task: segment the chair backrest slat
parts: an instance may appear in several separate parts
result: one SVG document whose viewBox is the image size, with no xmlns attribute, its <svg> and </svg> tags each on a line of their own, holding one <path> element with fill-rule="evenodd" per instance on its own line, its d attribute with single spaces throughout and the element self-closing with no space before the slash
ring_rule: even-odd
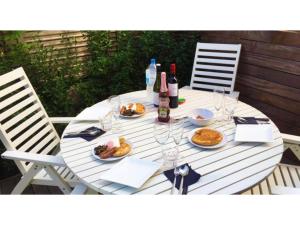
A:
<svg viewBox="0 0 300 225">
<path fill-rule="evenodd" d="M 24 108 L 29 105 L 35 101 L 35 97 L 34 96 L 30 96 L 30 97 L 23 100 L 12 107 L 1 114 L 1 118 L 0 119 L 1 121 L 9 117 L 10 116 L 11 116 L 18 111 L 23 108 Z"/>
<path fill-rule="evenodd" d="M 38 103 L 36 103 L 32 105 L 24 110 L 25 111 L 19 112 L 13 117 L 8 120 L 7 122 L 2 123 L 2 127 L 5 129 L 9 129 L 10 128 L 14 125 L 18 123 L 24 119 L 24 118 L 29 116 L 34 113 L 40 110 L 40 107 Z"/>
<path fill-rule="evenodd" d="M 44 116 L 42 111 L 40 111 L 36 114 L 34 114 L 26 120 L 24 121 L 16 127 L 8 132 L 7 132 L 10 137 L 13 137 L 20 133 L 26 128 L 30 126 L 30 125 L 35 123 L 39 119 Z"/>
<path fill-rule="evenodd" d="M 58 144 L 59 140 L 57 140 L 55 135 L 53 132 L 48 135 L 47 136 L 47 137 L 40 142 L 30 150 L 31 153 L 35 153 L 45 150 L 47 151 L 48 150 L 48 146 L 47 144 L 51 145 L 51 143 L 55 143 L 55 147 Z"/>
<path fill-rule="evenodd" d="M 31 136 L 33 134 L 39 132 L 42 128 L 47 126 L 47 122 L 48 122 L 46 118 L 43 118 L 43 119 L 36 123 L 30 128 L 24 132 L 14 140 L 13 141 L 16 147 L 17 146 L 18 146 Z M 7 135 L 11 138 L 13 138 L 9 136 L 11 135 Z M 30 141 L 29 139 L 28 141 Z"/>
<path fill-rule="evenodd" d="M 42 154 L 46 154 L 48 152 L 53 150 L 59 143 L 60 142 L 59 139 L 55 138 L 56 139 L 52 139 L 49 143 L 48 141 L 47 145 L 42 148 L 39 153 Z"/>
<path fill-rule="evenodd" d="M 224 87 L 227 93 L 231 93 L 234 89 L 234 87 L 237 70 L 240 55 L 241 45 L 239 44 L 223 44 L 201 43 L 197 43 L 194 62 L 191 79 L 190 85 L 192 89 L 211 91 L 218 87 Z"/>
<path fill-rule="evenodd" d="M 46 134 L 47 136 L 50 135 L 52 133 L 51 130 L 52 129 L 48 126 L 45 127 L 39 132 L 31 138 L 31 140 L 27 142 L 18 149 L 18 150 L 23 151 L 29 152 L 28 151 L 30 148 L 30 152 L 33 147 L 39 143 L 39 140 L 43 140 L 42 137 L 44 137 Z"/>
<path fill-rule="evenodd" d="M 27 77 L 23 68 L 19 68 L 0 76 L 0 137 L 5 146 L 9 150 L 15 150 L 35 153 L 44 154 L 48 154 L 58 146 L 59 142 L 59 137 L 45 110 Z M 31 164 L 23 163 L 15 161 L 22 173 L 26 172 Z"/>
<path fill-rule="evenodd" d="M 10 105 L 18 100 L 19 100 L 28 95 L 32 93 L 30 89 L 29 88 L 25 88 L 27 89 L 22 90 L 18 93 L 8 98 L 4 101 L 2 103 L 2 107 L 1 107 L 2 109 Z"/>
<path fill-rule="evenodd" d="M 8 87 L 1 91 L 0 98 L 1 98 L 6 95 L 9 94 L 18 89 L 26 86 L 26 81 L 24 80 L 20 80 L 20 81 Z"/>
<path fill-rule="evenodd" d="M 20 73 L 20 68 L 17 69 L 12 71 L 8 73 L 10 75 L 4 76 L 6 75 L 1 76 L 0 81 L 1 86 L 7 85 L 7 84 L 11 82 L 19 79 L 24 78 L 24 74 Z"/>
</svg>

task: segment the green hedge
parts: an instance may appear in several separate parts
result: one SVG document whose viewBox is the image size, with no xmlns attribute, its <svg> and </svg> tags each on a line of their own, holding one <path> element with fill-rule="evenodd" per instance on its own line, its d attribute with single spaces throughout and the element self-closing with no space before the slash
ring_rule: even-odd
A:
<svg viewBox="0 0 300 225">
<path fill-rule="evenodd" d="M 175 62 L 177 65 L 177 74 L 181 86 L 185 85 L 189 83 L 193 62 L 196 43 L 199 39 L 199 33 L 195 32 L 175 32 L 151 31 L 139 32 L 121 31 L 117 32 L 116 40 L 110 38 L 109 32 L 89 31 L 87 34 L 88 45 L 91 56 L 86 65 L 86 81 L 81 84 L 77 90 L 83 102 L 82 105 L 86 103 L 89 105 L 106 98 L 110 95 L 123 93 L 131 91 L 140 90 L 145 88 L 145 70 L 152 57 L 156 58 L 158 62 L 162 63 L 162 69 L 169 73 L 169 64 Z M 117 46 L 117 51 L 109 52 L 115 40 Z M 84 90 L 89 89 L 88 93 Z"/>
<path fill-rule="evenodd" d="M 85 32 L 85 37 L 88 43 L 88 49 L 91 56 L 83 63 L 73 56 L 77 52 L 74 48 L 60 50 L 55 52 L 51 47 L 45 47 L 37 38 L 36 42 L 29 44 L 22 42 L 22 31 L 8 31 L 4 32 L 0 32 L 0 74 L 4 74 L 18 67 L 22 66 L 50 116 L 74 116 L 86 107 L 96 103 L 114 94 L 119 94 L 131 91 L 145 89 L 145 70 L 151 58 L 156 58 L 162 65 L 164 71 L 169 72 L 169 63 L 177 63 L 177 74 L 180 86 L 188 85 L 192 68 L 196 44 L 199 39 L 199 32 L 150 31 L 120 31 L 116 32 L 116 38 L 112 39 L 109 31 L 89 31 Z M 7 165 L 0 161 L 0 178 Z M 72 45 L 75 40 L 68 38 L 64 38 L 66 45 Z M 114 45 L 116 47 L 115 51 L 110 51 Z"/>
</svg>

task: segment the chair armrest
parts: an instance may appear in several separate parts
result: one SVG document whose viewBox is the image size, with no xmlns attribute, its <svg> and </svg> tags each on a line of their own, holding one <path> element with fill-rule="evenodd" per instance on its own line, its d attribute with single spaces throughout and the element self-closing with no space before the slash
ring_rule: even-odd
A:
<svg viewBox="0 0 300 225">
<path fill-rule="evenodd" d="M 62 157 L 62 156 L 43 155 L 41 154 L 29 153 L 15 150 L 11 150 L 9 151 L 5 151 L 1 156 L 2 158 L 7 159 L 22 161 L 31 162 L 41 165 L 49 165 L 62 167 L 66 167 L 66 165 Z"/>
<path fill-rule="evenodd" d="M 300 136 L 293 135 L 282 133 L 281 133 L 283 140 L 283 141 L 287 143 L 298 144 L 300 145 Z"/>
<path fill-rule="evenodd" d="M 51 117 L 49 118 L 51 122 L 55 124 L 55 123 L 60 124 L 65 124 L 70 122 L 70 121 L 75 119 L 75 117 Z"/>
<path fill-rule="evenodd" d="M 299 195 L 300 193 L 300 188 L 287 187 L 281 186 L 276 186 L 271 188 L 271 193 L 277 195 Z"/>
</svg>

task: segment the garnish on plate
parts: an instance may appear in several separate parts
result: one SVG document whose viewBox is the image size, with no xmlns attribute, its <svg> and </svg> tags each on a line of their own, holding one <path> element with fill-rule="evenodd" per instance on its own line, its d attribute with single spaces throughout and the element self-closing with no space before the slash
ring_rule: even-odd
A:
<svg viewBox="0 0 300 225">
<path fill-rule="evenodd" d="M 109 141 L 105 144 L 100 145 L 94 148 L 94 153 L 102 159 L 105 159 L 113 157 L 121 157 L 129 153 L 131 149 L 131 147 L 126 141 L 124 137 L 121 137 L 116 140 L 111 140 Z"/>
</svg>

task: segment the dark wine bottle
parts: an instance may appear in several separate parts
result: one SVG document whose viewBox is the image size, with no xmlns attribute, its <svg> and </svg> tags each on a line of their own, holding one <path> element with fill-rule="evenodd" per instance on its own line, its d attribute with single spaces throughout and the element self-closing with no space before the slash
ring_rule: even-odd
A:
<svg viewBox="0 0 300 225">
<path fill-rule="evenodd" d="M 170 75 L 168 81 L 168 85 L 169 95 L 170 103 L 169 101 L 170 108 L 177 108 L 178 106 L 178 83 L 176 77 L 176 64 L 171 64 L 170 67 Z"/>
<path fill-rule="evenodd" d="M 161 76 L 160 78 L 161 70 L 161 64 L 156 64 L 157 74 L 156 80 L 153 87 L 153 103 L 155 107 L 158 107 L 159 103 L 159 95 L 161 83 Z"/>
</svg>

